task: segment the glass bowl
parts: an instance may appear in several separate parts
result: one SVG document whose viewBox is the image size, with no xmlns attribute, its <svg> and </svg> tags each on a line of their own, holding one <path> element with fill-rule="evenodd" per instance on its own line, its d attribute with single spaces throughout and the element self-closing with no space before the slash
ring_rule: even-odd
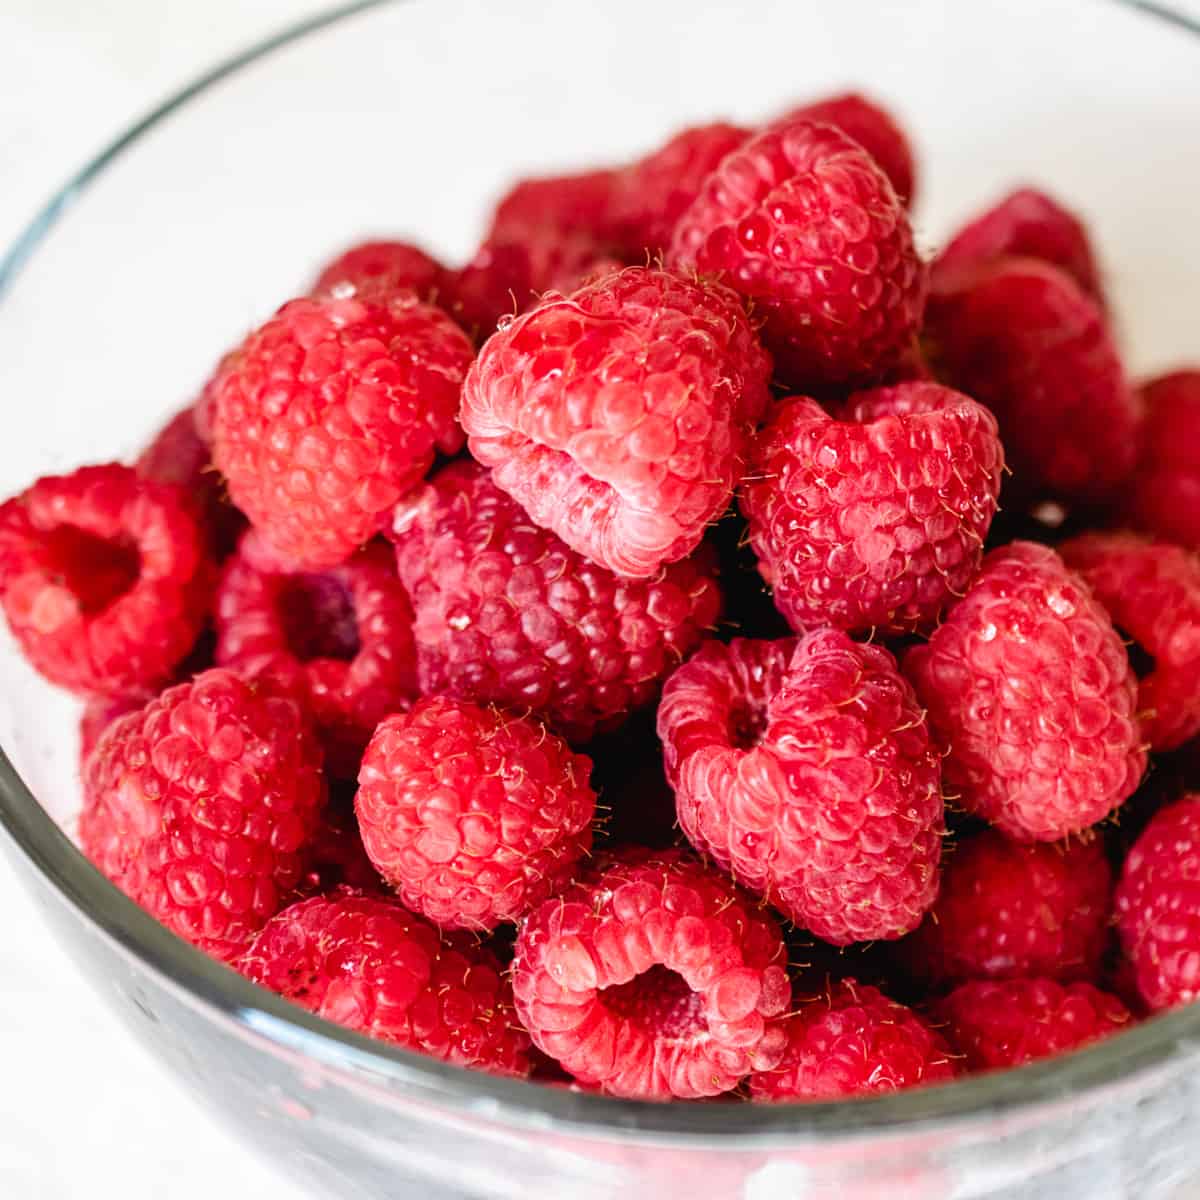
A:
<svg viewBox="0 0 1200 1200">
<path fill-rule="evenodd" d="M 923 170 L 915 224 L 928 248 L 972 210 L 1021 180 L 1045 184 L 1087 215 L 1104 256 L 1129 365 L 1137 374 L 1195 356 L 1200 234 L 1192 200 L 1200 184 L 1200 27 L 1158 8 L 1093 0 L 875 3 L 761 2 L 741 8 L 694 2 L 484 5 L 456 3 L 350 6 L 252 48 L 182 91 L 103 152 L 57 195 L 0 266 L 0 379 L 7 410 L 0 450 L 0 494 L 11 494 L 42 473 L 132 453 L 167 414 L 191 397 L 222 350 L 306 283 L 321 259 L 361 234 L 411 234 L 451 261 L 466 256 L 479 236 L 487 198 L 519 173 L 630 157 L 688 121 L 721 115 L 750 122 L 808 95 L 861 85 L 894 106 L 918 141 Z M 78 793 L 72 731 L 78 706 L 33 675 L 5 635 L 0 643 L 0 815 L 12 855 L 93 985 L 247 1139 L 314 1191 L 338 1197 L 675 1197 L 760 1200 L 1081 1196 L 1182 1197 L 1200 1169 L 1200 1005 L 1155 1019 L 1092 1049 L 1024 1069 L 891 1098 L 799 1106 L 632 1103 L 474 1074 L 346 1033 L 262 991 L 165 932 L 92 869 L 71 843 Z"/>
</svg>

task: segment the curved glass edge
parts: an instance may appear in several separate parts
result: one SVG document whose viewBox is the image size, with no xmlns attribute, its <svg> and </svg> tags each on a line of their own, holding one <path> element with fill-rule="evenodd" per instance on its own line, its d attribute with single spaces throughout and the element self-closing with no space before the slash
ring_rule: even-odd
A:
<svg viewBox="0 0 1200 1200">
<path fill-rule="evenodd" d="M 365 1070 L 396 1087 L 415 1087 L 443 1106 L 528 1131 L 569 1130 L 601 1139 L 626 1138 L 705 1144 L 718 1150 L 777 1144 L 793 1146 L 872 1135 L 905 1135 L 957 1126 L 1130 1084 L 1186 1052 L 1200 1053 L 1200 1004 L 1154 1017 L 1131 1030 L 1086 1049 L 1026 1067 L 886 1097 L 800 1105 L 722 1106 L 651 1103 L 578 1093 L 473 1072 L 364 1037 L 326 1021 L 253 984 L 166 930 L 101 875 L 51 820 L 0 748 L 0 825 L 37 874 L 99 934 L 119 946 L 162 982 L 285 1049 L 300 1051 L 331 1070 Z M 394 0 L 355 0 L 302 21 L 245 49 L 193 80 L 122 133 L 73 176 L 37 214 L 0 260 L 0 300 L 44 237 L 88 184 L 127 148 L 191 100 L 238 71 L 313 33 Z M 1199 37 L 1200 22 L 1153 0 L 1111 0 Z"/>
</svg>

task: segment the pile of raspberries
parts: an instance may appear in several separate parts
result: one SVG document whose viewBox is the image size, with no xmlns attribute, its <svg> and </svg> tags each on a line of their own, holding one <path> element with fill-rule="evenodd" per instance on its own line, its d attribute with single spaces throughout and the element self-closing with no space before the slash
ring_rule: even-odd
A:
<svg viewBox="0 0 1200 1200">
<path fill-rule="evenodd" d="M 633 164 L 517 183 L 501 200 L 472 261 L 453 270 L 406 241 L 356 244 L 221 359 L 195 402 L 174 417 L 137 459 L 42 478 L 0 508 L 0 593 L 12 637 L 45 678 L 83 697 L 79 843 L 104 875 L 180 937 L 296 1003 L 354 1030 L 468 1067 L 629 1098 L 805 1101 L 895 1091 L 1069 1051 L 1200 994 L 1200 611 L 1200 369 L 1132 385 L 1126 377 L 1094 253 L 1081 220 L 1041 191 L 1017 190 L 965 226 L 930 262 L 916 251 L 909 211 L 917 176 L 907 136 L 879 105 L 850 93 L 803 106 L 753 129 L 720 122 L 687 129 Z"/>
</svg>

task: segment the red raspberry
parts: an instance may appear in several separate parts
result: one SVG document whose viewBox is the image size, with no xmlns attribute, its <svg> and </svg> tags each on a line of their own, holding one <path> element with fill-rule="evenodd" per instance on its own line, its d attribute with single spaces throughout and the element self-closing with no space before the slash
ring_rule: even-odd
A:
<svg viewBox="0 0 1200 1200">
<path fill-rule="evenodd" d="M 916 185 L 916 164 L 914 154 L 905 134 L 892 115 L 879 104 L 857 93 L 851 92 L 836 95 L 800 106 L 770 123 L 773 129 L 801 120 L 835 126 L 865 149 L 887 176 L 901 202 L 907 207 L 911 207 Z"/>
<path fill-rule="evenodd" d="M 1083 981 L 1064 985 L 1049 979 L 1031 978 L 1002 981 L 978 981 L 962 985 L 934 1007 L 934 1017 L 945 1024 L 945 1037 L 964 1055 L 969 1070 L 976 1071 L 1018 1066 L 1075 1049 L 1130 1027 L 1134 1019 L 1119 999 Z"/>
<path fill-rule="evenodd" d="M 517 1011 L 537 1046 L 559 1062 L 581 1083 L 618 1096 L 646 1099 L 695 1098 L 729 1092 L 749 1071 L 770 1069 L 778 1063 L 786 1039 L 780 1019 L 790 1002 L 785 949 L 777 924 L 723 877 L 678 851 L 636 852 L 598 864 L 594 872 L 533 912 L 520 928 L 512 972 Z"/>
<path fill-rule="evenodd" d="M 88 700 L 79 719 L 79 759 L 81 776 L 85 773 L 87 760 L 105 730 L 120 717 L 144 707 L 155 695 L 150 690 L 110 696 L 97 696 Z"/>
<path fill-rule="evenodd" d="M 1101 839 L 1024 846 L 990 829 L 961 840 L 946 851 L 939 898 L 922 926 L 896 949 L 907 974 L 938 988 L 972 980 L 1041 976 L 1062 981 L 1097 978 L 1106 946 L 1112 894 L 1112 875 Z"/>
<path fill-rule="evenodd" d="M 536 714 L 573 741 L 584 741 L 598 729 L 618 726 L 631 711 L 655 699 L 660 682 L 717 621 L 721 595 L 702 556 L 671 565 L 654 581 L 623 581 L 571 551 L 555 535 L 535 524 L 476 464 L 461 461 L 444 467 L 421 494 L 397 511 L 395 537 L 399 575 L 413 602 L 421 688 L 427 694 L 440 692 Z"/>
<path fill-rule="evenodd" d="M 1153 659 L 1153 666 L 1138 682 L 1138 703 L 1142 732 L 1153 752 L 1175 749 L 1200 732 L 1200 559 L 1187 550 L 1129 533 L 1095 533 L 1079 537 L 1058 546 L 1064 561 L 1084 578 L 1099 601 L 1108 611 L 1115 625 Z"/>
<path fill-rule="evenodd" d="M 983 817 L 1017 840 L 1055 841 L 1101 821 L 1135 790 L 1147 762 L 1136 721 L 1136 682 L 1121 641 L 1108 616 L 1081 579 L 1050 548 L 1019 540 L 987 554 L 980 577 L 925 644 L 911 649 L 903 666 L 928 710 L 930 723 L 946 750 L 944 770 L 947 787 L 964 809 Z"/>
<path fill-rule="evenodd" d="M 1139 993 L 1151 1010 L 1159 1010 L 1200 999 L 1200 793 L 1187 794 L 1155 815 L 1130 850 L 1123 867 L 1115 902 L 1118 930 L 1124 952 L 1132 967 Z"/>
<path fill-rule="evenodd" d="M 605 168 L 567 175 L 531 178 L 518 181 L 498 202 L 494 210 L 486 241 L 521 240 L 531 234 L 543 234 L 549 231 L 585 235 L 599 244 L 609 235 L 614 223 L 614 206 L 619 173 Z"/>
<path fill-rule="evenodd" d="M 1142 447 L 1138 468 L 1131 482 L 1124 515 L 1138 527 L 1168 540 L 1200 551 L 1200 370 L 1183 370 L 1154 379 L 1139 390 L 1145 409 Z"/>
<path fill-rule="evenodd" d="M 354 777 L 361 754 L 376 726 L 386 715 L 407 707 L 417 693 L 416 653 L 412 633 L 413 611 L 395 572 L 393 556 L 385 543 L 371 542 L 345 563 L 319 573 L 293 571 L 253 529 L 243 538 L 237 554 L 226 564 L 216 598 L 217 662 L 247 676 L 270 675 L 305 694 L 332 769 L 341 776 Z"/>
<path fill-rule="evenodd" d="M 266 681 L 247 683 L 230 671 L 215 668 L 168 690 L 139 711 L 120 718 L 105 731 L 87 763 L 80 827 L 82 847 L 97 867 L 161 923 L 214 956 L 228 961 L 240 954 L 249 938 L 276 912 L 301 879 L 324 799 L 319 749 L 297 700 Z"/>
<path fill-rule="evenodd" d="M 386 304 L 353 299 L 331 300 L 302 299 L 289 302 L 224 362 L 210 388 L 215 398 L 214 460 L 227 478 L 232 498 L 277 550 L 303 568 L 317 569 L 341 563 L 382 528 L 399 497 L 422 477 L 433 462 L 435 449 L 452 454 L 463 439 L 455 419 L 461 383 L 473 353 L 467 338 L 446 314 L 403 295 Z"/>
<path fill-rule="evenodd" d="M 249 979 L 324 1017 L 357 1032 L 463 1066 L 505 1075 L 526 1077 L 531 1069 L 529 1040 L 514 1018 L 510 988 L 492 954 L 461 939 L 443 939 L 431 925 L 390 899 L 340 889 L 332 894 L 303 900 L 282 911 L 262 929 L 238 966 Z"/>
<path fill-rule="evenodd" d="M 1086 228 L 1077 217 L 1045 193 L 1025 187 L 1013 192 L 960 229 L 934 261 L 931 270 L 932 291 L 951 290 L 968 280 L 975 271 L 998 259 L 1015 255 L 1043 261 L 1059 268 L 1074 279 L 1081 289 L 1103 306 L 1103 292 L 1100 275 Z"/>
<path fill-rule="evenodd" d="M 910 341 L 921 319 L 926 274 L 913 246 L 912 234 L 905 211 L 883 172 L 857 142 L 831 126 L 798 121 L 763 132 L 723 159 L 675 227 L 670 258 L 673 263 L 717 275 L 766 317 L 762 335 L 784 380 L 795 388 L 837 383 L 873 375 L 890 366 Z"/>
<path fill-rule="evenodd" d="M 708 642 L 668 679 L 658 711 L 658 732 L 663 743 L 668 777 L 675 787 L 680 824 L 693 845 L 816 936 L 834 944 L 899 937 L 916 927 L 936 897 L 943 816 L 939 764 L 917 701 L 886 649 L 853 643 L 844 633 L 824 628 L 797 640 L 768 642 L 734 639 L 730 645 Z"/>
<path fill-rule="evenodd" d="M 1017 487 L 1024 494 L 1060 496 L 1070 500 L 1095 500 L 1129 475 L 1137 452 L 1139 404 L 1127 384 L 1101 309 L 1063 270 L 1035 259 L 1005 258 L 977 270 L 958 285 L 932 294 L 928 314 L 928 335 L 936 364 L 949 382 L 993 409 Z"/>
<path fill-rule="evenodd" d="M 352 800 L 331 796 L 308 848 L 308 867 L 296 890 L 296 899 L 304 899 L 327 893 L 340 886 L 348 886 L 360 891 L 383 895 L 389 895 L 388 888 L 368 856 L 360 835 Z"/>
<path fill-rule="evenodd" d="M 131 467 L 108 464 L 81 468 L 69 475 L 43 477 L 20 495 L 0 505 L 0 593 L 10 628 L 29 661 L 49 680 L 79 693 L 109 695 L 135 692 L 164 682 L 194 644 L 204 621 L 213 585 L 205 537 L 194 508 L 181 488 L 140 478 Z"/>
<path fill-rule="evenodd" d="M 351 297 L 387 302 L 395 292 L 410 292 L 421 300 L 433 303 L 444 295 L 446 287 L 446 269 L 419 247 L 407 242 L 377 240 L 355 244 L 327 263 L 317 277 L 312 292 L 313 296 L 340 299 Z"/>
<path fill-rule="evenodd" d="M 832 1100 L 855 1095 L 884 1094 L 918 1086 L 950 1081 L 957 1073 L 952 1053 L 942 1038 L 914 1011 L 892 1000 L 873 987 L 847 979 L 830 986 L 826 994 L 803 1004 L 786 1022 L 787 1047 L 779 1064 L 772 1070 L 755 1072 L 749 1079 L 750 1100 L 761 1102 Z"/>
<path fill-rule="evenodd" d="M 646 578 L 695 549 L 708 523 L 723 512 L 740 471 L 744 437 L 766 408 L 769 363 L 732 294 L 655 269 L 631 268 L 588 284 L 567 299 L 555 294 L 490 338 L 470 372 L 463 390 L 461 418 L 473 454 L 538 523 L 554 531 L 572 548 L 620 575 Z"/>
<path fill-rule="evenodd" d="M 1004 457 L 993 416 L 978 403 L 935 383 L 911 382 L 853 394 L 838 417 L 831 417 L 814 400 L 798 397 L 777 407 L 756 441 L 740 496 L 762 576 L 773 587 L 776 604 L 797 632 L 824 623 L 851 630 L 909 631 L 933 627 L 946 605 L 963 594 L 977 573 L 1000 488 Z"/>
<path fill-rule="evenodd" d="M 442 696 L 419 701 L 409 713 L 388 717 L 375 732 L 363 758 L 355 804 L 361 835 L 371 860 L 407 906 L 442 927 L 489 931 L 502 923 L 513 922 L 566 885 L 589 850 L 596 798 L 588 782 L 591 764 L 538 722 Z"/>
</svg>

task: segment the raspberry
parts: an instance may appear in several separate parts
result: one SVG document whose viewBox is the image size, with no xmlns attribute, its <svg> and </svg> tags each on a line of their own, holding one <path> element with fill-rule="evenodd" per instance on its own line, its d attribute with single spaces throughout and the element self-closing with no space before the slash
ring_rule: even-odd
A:
<svg viewBox="0 0 1200 1200">
<path fill-rule="evenodd" d="M 939 898 L 923 925 L 896 949 L 907 973 L 935 987 L 952 986 L 964 981 L 1039 976 L 1064 981 L 1097 978 L 1106 946 L 1113 878 L 1101 840 L 1021 845 L 992 830 L 987 830 L 960 840 L 945 857 Z"/>
<path fill-rule="evenodd" d="M 776 604 L 797 632 L 822 622 L 850 630 L 910 631 L 934 626 L 946 604 L 963 594 L 977 573 L 1000 489 L 1003 455 L 994 417 L 975 401 L 934 383 L 911 382 L 853 394 L 838 417 L 831 417 L 815 401 L 801 396 L 777 407 L 756 440 L 741 497 L 761 574 L 773 587 Z"/>
<path fill-rule="evenodd" d="M 168 928 L 216 957 L 229 961 L 241 953 L 250 937 L 273 915 L 299 883 L 324 801 L 319 749 L 297 699 L 265 681 L 247 683 L 228 670 L 214 669 L 167 690 L 141 710 L 117 719 L 102 735 L 86 766 L 80 842 L 93 863 L 128 895 Z"/>
<path fill-rule="evenodd" d="M 526 1077 L 531 1069 L 528 1037 L 515 1021 L 510 991 L 498 962 L 485 950 L 461 939 L 443 939 L 432 926 L 391 900 L 341 888 L 330 895 L 310 898 L 284 909 L 260 931 L 238 966 L 249 979 L 324 1017 L 357 1032 L 463 1066 L 505 1075 Z"/>
<path fill-rule="evenodd" d="M 1131 482 L 1125 516 L 1138 527 L 1165 539 L 1200 550 L 1200 370 L 1183 370 L 1152 380 L 1139 390 L 1145 409 L 1142 448 L 1138 468 Z"/>
<path fill-rule="evenodd" d="M 928 336 L 936 365 L 949 383 L 989 406 L 996 415 L 1015 485 L 1022 493 L 1086 501 L 1101 498 L 1131 472 L 1137 451 L 1139 404 L 1127 384 L 1101 309 L 1067 274 L 1055 266 L 1032 259 L 1004 258 L 975 271 L 957 286 L 933 293 L 928 310 Z"/>
<path fill-rule="evenodd" d="M 406 242 L 377 240 L 355 244 L 326 264 L 317 277 L 312 292 L 313 296 L 340 299 L 351 297 L 387 302 L 394 293 L 408 291 L 424 302 L 434 303 L 446 289 L 446 272 L 444 267 L 417 246 Z"/>
<path fill-rule="evenodd" d="M 387 302 L 305 299 L 291 301 L 225 360 L 210 387 L 215 400 L 213 459 L 226 477 L 232 498 L 273 546 L 300 567 L 314 570 L 339 564 L 383 527 L 398 498 L 427 472 L 437 449 L 452 454 L 463 439 L 455 419 L 461 383 L 473 353 L 467 339 L 448 315 L 401 294 Z"/>
<path fill-rule="evenodd" d="M 461 418 L 471 452 L 538 523 L 554 531 L 572 548 L 613 572 L 635 578 L 649 577 L 696 548 L 708 523 L 723 512 L 739 474 L 744 437 L 766 407 L 769 363 L 730 291 L 693 283 L 658 269 L 631 268 L 588 284 L 568 298 L 553 295 L 494 335 L 484 346 L 464 385 Z"/>
<path fill-rule="evenodd" d="M 668 777 L 675 787 L 680 825 L 695 847 L 816 936 L 834 944 L 899 937 L 915 928 L 936 898 L 943 814 L 939 767 L 920 708 L 890 654 L 880 647 L 859 645 L 840 632 L 824 628 L 797 640 L 707 643 L 668 679 L 658 711 L 658 732 L 663 743 Z"/>
<path fill-rule="evenodd" d="M 1124 953 L 1131 964 L 1138 991 L 1151 1010 L 1161 1010 L 1200 998 L 1200 794 L 1190 793 L 1156 813 L 1125 859 L 1115 898 L 1117 926 Z"/>
<path fill-rule="evenodd" d="M 958 286 L 979 268 L 1007 256 L 1019 256 L 1043 261 L 1059 268 L 1074 279 L 1081 289 L 1103 306 L 1103 292 L 1100 275 L 1087 232 L 1080 220 L 1045 193 L 1025 187 L 1013 192 L 962 228 L 951 240 L 934 261 L 931 270 L 931 287 L 934 292 Z"/>
<path fill-rule="evenodd" d="M 409 713 L 390 716 L 377 728 L 364 755 L 355 803 L 361 834 L 371 860 L 407 906 L 442 927 L 489 931 L 499 924 L 515 921 L 566 885 L 589 850 L 596 797 L 588 783 L 591 764 L 538 722 L 443 697 L 420 700 Z"/>
<path fill-rule="evenodd" d="M 296 890 L 296 899 L 304 899 L 327 893 L 340 886 L 349 886 L 359 891 L 382 895 L 389 894 L 386 885 L 368 856 L 359 832 L 352 799 L 331 796 L 308 847 L 308 867 Z"/>
<path fill-rule="evenodd" d="M 512 972 L 517 1011 L 537 1047 L 560 1062 L 580 1083 L 619 1096 L 645 1099 L 696 1098 L 728 1092 L 751 1070 L 768 1070 L 777 1064 L 786 1041 L 780 1019 L 790 1001 L 785 948 L 777 924 L 723 877 L 680 852 L 634 852 L 598 864 L 594 872 L 533 912 L 520 928 Z"/>
<path fill-rule="evenodd" d="M 874 987 L 848 979 L 830 986 L 826 994 L 805 1003 L 786 1020 L 787 1048 L 775 1069 L 753 1073 L 749 1080 L 749 1098 L 761 1102 L 833 1100 L 854 1095 L 883 1094 L 953 1079 L 957 1072 L 950 1049 L 943 1040 L 916 1012 L 888 998 Z"/>
<path fill-rule="evenodd" d="M 619 180 L 618 172 L 602 168 L 568 175 L 531 178 L 518 181 L 496 204 L 486 240 L 493 241 L 516 240 L 550 231 L 587 236 L 599 244 L 609 235 L 614 222 L 614 199 Z"/>
<path fill-rule="evenodd" d="M 1129 1028 L 1133 1019 L 1119 999 L 1085 982 L 1062 984 L 1049 979 L 1029 978 L 1004 981 L 978 981 L 962 985 L 934 1007 L 935 1018 L 945 1024 L 945 1036 L 964 1056 L 968 1069 L 975 1071 L 1017 1066 L 1071 1050 Z"/>
<path fill-rule="evenodd" d="M 1058 547 L 1064 561 L 1084 578 L 1099 601 L 1108 611 L 1115 625 L 1131 637 L 1154 662 L 1138 683 L 1138 702 L 1142 732 L 1154 752 L 1175 749 L 1200 732 L 1200 559 L 1185 549 L 1127 533 L 1083 535 Z"/>
<path fill-rule="evenodd" d="M 585 741 L 599 728 L 615 728 L 631 711 L 655 699 L 660 682 L 717 621 L 721 595 L 702 556 L 671 565 L 654 581 L 623 581 L 571 551 L 555 535 L 535 524 L 475 463 L 458 462 L 441 469 L 422 493 L 397 511 L 395 538 L 399 576 L 413 602 L 421 690 L 533 712 L 573 741 Z"/>
<path fill-rule="evenodd" d="M 130 467 L 108 464 L 81 468 L 69 475 L 43 477 L 20 495 L 0 505 L 0 593 L 10 628 L 29 661 L 51 682 L 80 693 L 107 695 L 135 692 L 164 682 L 194 643 L 205 619 L 212 586 L 205 536 L 188 496 L 177 486 L 143 479 Z"/>
<path fill-rule="evenodd" d="M 376 726 L 388 714 L 407 707 L 417 692 L 416 653 L 412 633 L 413 611 L 395 572 L 393 557 L 386 543 L 371 542 L 347 562 L 319 573 L 293 571 L 253 529 L 243 538 L 237 554 L 226 564 L 216 597 L 217 662 L 247 676 L 270 675 L 305 694 L 332 769 L 341 776 L 354 777 L 360 756 Z"/>
<path fill-rule="evenodd" d="M 883 172 L 860 145 L 832 126 L 799 121 L 765 131 L 723 159 L 676 225 L 669 261 L 716 275 L 746 298 L 765 319 L 762 335 L 785 382 L 799 388 L 857 380 L 888 368 L 910 341 L 921 319 L 926 274 L 913 246 L 912 234 L 905 211 Z"/>
<path fill-rule="evenodd" d="M 97 696 L 88 700 L 79 719 L 79 760 L 81 778 L 86 768 L 87 760 L 105 730 L 118 718 L 142 708 L 153 698 L 154 693 L 150 691 L 140 691 L 112 696 Z"/>
<path fill-rule="evenodd" d="M 925 644 L 912 648 L 903 666 L 927 709 L 931 726 L 945 748 L 944 774 L 948 792 L 956 790 L 958 803 L 1018 840 L 1055 841 L 1101 821 L 1135 790 L 1147 760 L 1136 722 L 1136 682 L 1119 635 L 1085 584 L 1049 547 L 1017 541 L 987 554 L 980 577 Z"/>
<path fill-rule="evenodd" d="M 880 105 L 857 93 L 850 92 L 836 95 L 795 108 L 782 117 L 771 122 L 771 128 L 779 128 L 800 120 L 835 126 L 867 151 L 888 178 L 901 202 L 907 207 L 911 207 L 916 185 L 916 162 L 906 135 L 889 112 Z"/>
</svg>

